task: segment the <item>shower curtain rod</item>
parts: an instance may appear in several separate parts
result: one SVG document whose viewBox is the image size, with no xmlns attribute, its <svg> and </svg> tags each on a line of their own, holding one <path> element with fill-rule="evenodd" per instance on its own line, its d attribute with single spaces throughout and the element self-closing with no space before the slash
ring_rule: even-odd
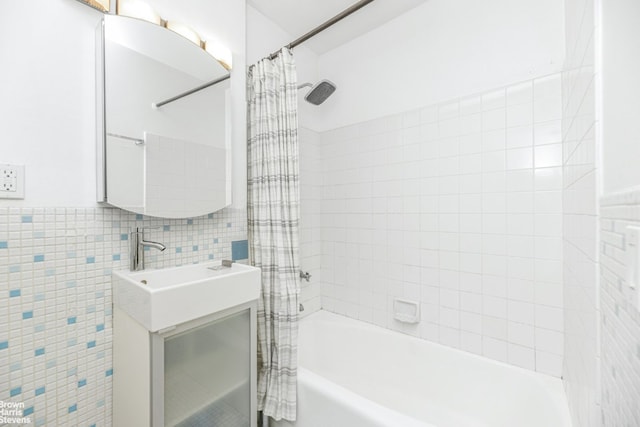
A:
<svg viewBox="0 0 640 427">
<path fill-rule="evenodd" d="M 361 0 L 315 28 L 285 46 L 289 49 L 291 49 L 301 44 L 311 38 L 348 16 L 375 0 Z M 278 56 L 279 51 L 271 54 L 268 58 L 272 60 Z"/>
</svg>

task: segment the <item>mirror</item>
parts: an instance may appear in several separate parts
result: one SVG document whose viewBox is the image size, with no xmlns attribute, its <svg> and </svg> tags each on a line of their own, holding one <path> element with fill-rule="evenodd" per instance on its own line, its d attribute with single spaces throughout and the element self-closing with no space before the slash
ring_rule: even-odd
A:
<svg viewBox="0 0 640 427">
<path fill-rule="evenodd" d="M 182 218 L 202 215 L 222 209 L 231 203 L 230 160 L 230 124 L 229 73 L 217 60 L 199 46 L 166 28 L 139 19 L 106 14 L 97 31 L 98 132 L 98 200 L 136 213 L 165 218 Z"/>
</svg>

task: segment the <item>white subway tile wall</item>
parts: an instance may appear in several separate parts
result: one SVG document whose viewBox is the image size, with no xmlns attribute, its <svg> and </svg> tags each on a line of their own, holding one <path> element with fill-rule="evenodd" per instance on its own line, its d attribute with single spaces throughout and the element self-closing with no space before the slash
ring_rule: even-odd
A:
<svg viewBox="0 0 640 427">
<path fill-rule="evenodd" d="M 563 264 L 565 337 L 563 371 L 564 384 L 574 425 L 587 427 L 600 425 L 600 364 L 598 291 L 597 262 L 597 229 L 597 192 L 596 141 L 594 43 L 596 33 L 593 0 L 565 0 L 566 54 L 563 76 L 563 116 L 562 125 L 564 186 L 563 191 Z"/>
<path fill-rule="evenodd" d="M 322 192 L 322 173 L 319 154 L 320 148 L 320 135 L 316 132 L 306 128 L 299 128 L 300 184 L 300 266 L 301 270 L 312 274 L 309 283 L 305 280 L 300 280 L 300 300 L 305 310 L 299 314 L 303 317 L 321 309 L 320 280 L 321 252 L 321 234 L 320 211 Z"/>
<path fill-rule="evenodd" d="M 640 226 L 640 191 L 636 190 L 625 194 L 607 197 L 602 201 L 600 227 L 601 236 L 600 257 L 601 264 L 600 277 L 600 307 L 602 319 L 601 327 L 602 395 L 602 426 L 640 426 L 640 347 L 640 301 L 638 288 L 632 289 L 627 276 L 629 261 L 627 250 L 626 226 Z"/>
<path fill-rule="evenodd" d="M 0 208 L 0 301 L 0 384 L 9 385 L 0 389 L 0 401 L 25 402 L 24 415 L 30 418 L 34 426 L 111 426 L 111 376 L 117 374 L 112 367 L 112 321 L 111 270 L 128 269 L 128 233 L 132 227 L 153 227 L 147 233 L 146 238 L 164 243 L 168 248 L 162 253 L 152 250 L 146 252 L 147 268 L 175 266 L 231 257 L 231 241 L 246 240 L 246 210 L 229 209 L 193 219 L 171 220 L 146 217 L 110 208 Z"/>
<path fill-rule="evenodd" d="M 322 307 L 328 310 L 554 376 L 561 376 L 563 348 L 562 237 L 562 211 L 561 76 L 556 74 L 484 93 L 326 132 L 321 135 L 322 195 L 321 215 L 322 235 Z M 418 325 L 406 325 L 393 320 L 393 299 L 398 297 L 421 302 L 422 320 Z"/>
</svg>

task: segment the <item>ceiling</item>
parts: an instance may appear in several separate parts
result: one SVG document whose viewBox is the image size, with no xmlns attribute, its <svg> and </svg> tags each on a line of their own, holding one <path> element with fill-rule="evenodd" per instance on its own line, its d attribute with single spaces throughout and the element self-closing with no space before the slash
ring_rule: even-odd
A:
<svg viewBox="0 0 640 427">
<path fill-rule="evenodd" d="M 304 45 L 318 54 L 322 54 L 339 46 L 387 22 L 409 10 L 423 3 L 428 0 L 376 0 L 304 43 Z M 356 0 L 247 0 L 248 4 L 256 9 L 295 38 L 308 32 L 357 2 Z"/>
</svg>

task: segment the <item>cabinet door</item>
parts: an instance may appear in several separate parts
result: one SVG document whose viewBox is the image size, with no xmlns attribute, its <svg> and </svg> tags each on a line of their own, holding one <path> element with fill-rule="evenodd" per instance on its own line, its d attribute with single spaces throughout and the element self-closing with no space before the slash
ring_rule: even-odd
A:
<svg viewBox="0 0 640 427">
<path fill-rule="evenodd" d="M 251 389 L 251 345 L 250 312 L 249 309 L 189 330 L 168 338 L 164 342 L 164 426 L 193 427 L 197 426 L 236 427 L 250 427 Z"/>
</svg>

